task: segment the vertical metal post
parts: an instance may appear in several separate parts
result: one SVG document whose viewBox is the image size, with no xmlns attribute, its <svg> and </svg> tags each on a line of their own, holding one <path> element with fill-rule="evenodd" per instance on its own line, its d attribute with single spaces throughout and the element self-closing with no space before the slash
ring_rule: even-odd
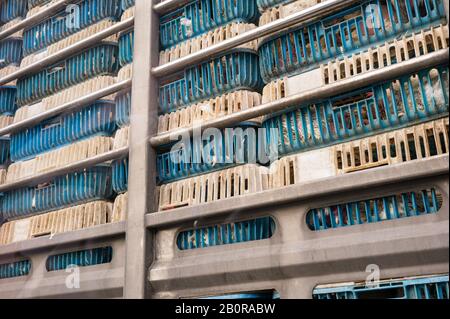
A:
<svg viewBox="0 0 450 319">
<path fill-rule="evenodd" d="M 152 237 L 145 227 L 145 214 L 150 211 L 154 211 L 153 202 L 156 181 L 155 174 L 155 168 L 156 162 L 155 153 L 148 143 L 149 137 L 156 134 L 157 124 L 157 110 L 158 82 L 151 76 L 150 69 L 158 63 L 159 40 L 158 35 L 158 17 L 152 10 L 153 0 L 136 0 L 135 9 L 134 49 L 133 68 L 132 101 L 130 120 L 129 160 L 128 207 L 128 212 L 126 234 L 126 251 L 124 297 L 128 299 L 142 299 L 149 296 L 147 275 L 147 270 L 152 260 Z"/>
</svg>

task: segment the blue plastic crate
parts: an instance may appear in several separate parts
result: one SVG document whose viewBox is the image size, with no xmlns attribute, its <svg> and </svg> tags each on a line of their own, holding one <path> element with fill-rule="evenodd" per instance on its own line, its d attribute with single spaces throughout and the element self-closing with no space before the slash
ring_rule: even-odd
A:
<svg viewBox="0 0 450 319">
<path fill-rule="evenodd" d="M 14 38 L 9 38 L 4 40 L 0 41 L 0 69 L 5 67 L 11 65 L 19 66 L 22 59 L 22 40 Z"/>
<path fill-rule="evenodd" d="M 23 47 L 25 56 L 39 51 L 63 39 L 104 19 L 110 19 L 116 22 L 120 17 L 121 13 L 120 4 L 120 0 L 83 0 L 78 3 L 80 16 L 79 23 L 79 28 L 74 27 L 67 23 L 68 19 L 72 19 L 72 13 L 66 12 L 65 8 L 53 16 L 31 27 L 24 30 L 23 37 Z"/>
<path fill-rule="evenodd" d="M 257 131 L 252 128 L 235 128 L 237 131 L 226 130 L 222 130 L 220 136 L 215 137 L 211 136 L 204 140 L 194 141 L 191 137 L 191 142 L 187 145 L 163 152 L 157 155 L 157 161 L 158 181 L 164 183 L 173 181 L 219 170 L 246 163 L 256 163 L 259 149 Z M 209 145 L 209 150 L 206 146 Z"/>
<path fill-rule="evenodd" d="M 76 112 L 62 115 L 25 130 L 12 134 L 10 148 L 12 161 L 17 161 L 31 158 L 41 153 L 76 142 L 89 137 L 100 135 L 110 136 L 115 131 L 116 127 L 114 114 L 115 112 L 115 106 L 114 102 L 101 100 Z"/>
<path fill-rule="evenodd" d="M 81 53 L 69 58 L 66 60 L 38 73 L 19 79 L 17 83 L 17 104 L 21 106 L 33 103 L 69 87 L 83 82 L 94 77 L 104 75 L 110 75 L 114 76 L 118 70 L 118 46 L 113 44 L 102 44 L 86 50 Z"/>
<path fill-rule="evenodd" d="M 111 246 L 102 247 L 91 249 L 82 250 L 65 253 L 49 256 L 46 261 L 46 270 L 50 272 L 53 271 L 64 270 L 70 266 L 75 266 L 82 267 L 91 266 L 109 263 L 111 262 L 113 254 L 113 250 Z"/>
<path fill-rule="evenodd" d="M 16 87 L 14 86 L 0 86 L 0 115 L 6 115 L 13 116 L 16 110 Z"/>
<path fill-rule="evenodd" d="M 177 237 L 177 247 L 181 250 L 189 250 L 224 245 L 261 240 L 271 238 L 275 231 L 276 226 L 274 220 L 270 217 L 263 217 L 260 218 L 237 222 L 210 226 L 180 232 Z"/>
<path fill-rule="evenodd" d="M 280 155 L 343 142 L 350 139 L 369 135 L 428 120 L 448 114 L 449 100 L 448 83 L 449 71 L 448 66 L 420 71 L 416 74 L 418 80 L 413 82 L 409 74 L 398 79 L 362 89 L 348 94 L 287 110 L 266 119 L 262 125 L 266 130 L 266 145 L 278 145 Z M 271 129 L 276 129 L 277 134 L 273 135 Z M 421 95 L 421 102 L 416 96 Z"/>
<path fill-rule="evenodd" d="M 268 9 L 272 7 L 274 7 L 278 5 L 295 1 L 296 0 L 255 0 L 257 1 L 257 5 L 260 12 L 263 12 Z"/>
<path fill-rule="evenodd" d="M 126 192 L 128 188 L 128 158 L 129 157 L 118 160 L 112 162 L 112 187 L 114 191 L 118 194 L 120 194 Z"/>
<path fill-rule="evenodd" d="M 121 0 L 121 6 L 123 11 L 124 11 L 129 8 L 135 5 L 135 0 Z"/>
<path fill-rule="evenodd" d="M 132 63 L 133 59 L 134 39 L 134 30 L 132 29 L 120 34 L 119 41 L 119 62 L 122 67 L 130 63 Z"/>
<path fill-rule="evenodd" d="M 390 220 L 437 213 L 442 206 L 442 196 L 436 189 L 432 188 L 414 192 L 407 192 L 384 197 L 353 202 L 312 209 L 306 214 L 306 221 L 309 228 L 315 231 L 346 227 L 349 226 L 381 222 L 386 220 Z"/>
<path fill-rule="evenodd" d="M 0 2 L 0 24 L 4 24 L 17 18 L 24 18 L 27 12 L 27 0 L 4 0 Z"/>
<path fill-rule="evenodd" d="M 160 35 L 161 49 L 165 49 L 191 38 L 202 34 L 208 31 L 229 23 L 233 21 L 252 22 L 256 21 L 259 15 L 255 0 L 217 0 L 213 1 L 209 0 L 198 0 L 190 2 L 184 6 L 160 18 Z"/>
<path fill-rule="evenodd" d="M 117 94 L 115 99 L 116 111 L 116 122 L 119 127 L 125 127 L 129 125 L 130 123 L 131 98 L 131 90 L 127 90 L 121 92 Z"/>
<path fill-rule="evenodd" d="M 422 5 L 419 5 L 419 0 L 395 0 L 391 1 L 371 0 L 346 10 L 341 13 L 322 19 L 322 20 L 269 39 L 263 42 L 259 48 L 261 72 L 263 79 L 267 82 L 287 74 L 297 74 L 315 68 L 320 64 L 339 57 L 349 56 L 353 53 L 362 51 L 398 37 L 430 26 L 445 23 L 445 14 L 443 0 L 424 0 Z"/>
<path fill-rule="evenodd" d="M 317 288 L 313 290 L 313 299 L 449 299 L 449 278 L 447 274 L 443 276 L 435 276 L 397 280 L 381 281 L 378 287 L 371 287 L 364 284 L 342 286 L 327 288 Z"/>
<path fill-rule="evenodd" d="M 9 138 L 0 137 L 0 168 L 8 163 L 10 151 L 10 142 Z"/>
<path fill-rule="evenodd" d="M 107 199 L 112 195 L 111 180 L 111 168 L 108 166 L 96 166 L 80 172 L 69 174 L 55 178 L 47 183 L 32 187 L 23 188 L 6 192 L 0 198 L 1 213 L 5 220 L 13 218 L 42 213 L 95 200 Z"/>
<path fill-rule="evenodd" d="M 204 100 L 239 89 L 255 90 L 259 90 L 262 85 L 258 64 L 258 56 L 251 52 L 239 50 L 211 60 L 193 67 L 187 68 L 182 75 L 171 81 L 161 84 L 159 92 L 159 105 L 162 113 L 168 113 L 187 106 L 192 103 Z"/>
<path fill-rule="evenodd" d="M 25 276 L 29 274 L 31 267 L 31 261 L 29 260 L 22 260 L 24 261 L 20 261 L 9 263 L 0 264 L 0 279 L 4 279 L 9 278 Z"/>
</svg>

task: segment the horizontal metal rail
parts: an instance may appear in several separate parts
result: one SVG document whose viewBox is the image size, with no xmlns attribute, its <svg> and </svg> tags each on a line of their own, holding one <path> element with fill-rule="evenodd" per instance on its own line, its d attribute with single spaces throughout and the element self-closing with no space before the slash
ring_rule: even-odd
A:
<svg viewBox="0 0 450 319">
<path fill-rule="evenodd" d="M 351 4 L 361 2 L 357 0 L 329 0 L 300 11 L 286 17 L 256 28 L 207 48 L 163 65 L 152 68 L 152 74 L 157 77 L 161 77 L 169 75 L 182 70 L 188 65 L 192 65 L 226 51 L 259 38 L 270 35 L 288 28 L 308 22 L 312 19 L 321 17 L 338 11 Z"/>
<path fill-rule="evenodd" d="M 329 178 L 297 184 L 289 186 L 222 200 L 209 203 L 179 208 L 168 211 L 154 212 L 146 215 L 146 227 L 151 228 L 158 228 L 176 225 L 189 221 L 232 213 L 236 211 L 253 210 L 268 208 L 319 197 L 326 198 L 332 195 L 358 191 L 366 189 L 407 182 L 448 174 L 449 170 L 449 154 L 444 154 L 436 157 L 374 168 L 353 173 L 341 175 Z"/>
<path fill-rule="evenodd" d="M 17 122 L 0 129 L 0 136 L 3 136 L 9 134 L 28 128 L 41 122 L 45 120 L 69 111 L 73 112 L 78 110 L 104 97 L 120 91 L 131 87 L 132 81 L 130 78 L 100 90 L 94 92 L 70 102 L 61 105 L 57 107 L 41 113 L 36 115 L 32 117 L 19 122 Z"/>
<path fill-rule="evenodd" d="M 9 183 L 4 184 L 0 186 L 0 192 L 10 191 L 19 188 L 31 186 L 34 186 L 40 183 L 49 181 L 53 178 L 67 174 L 79 171 L 86 168 L 112 160 L 118 159 L 127 156 L 129 151 L 128 147 L 124 147 L 119 149 L 114 150 L 89 158 L 73 163 L 68 164 L 50 171 L 41 173 L 28 177 Z"/>
<path fill-rule="evenodd" d="M 6 30 L 0 32 L 0 41 L 15 33 L 21 30 L 32 26 L 55 14 L 69 4 L 70 4 L 75 2 L 79 0 L 61 0 L 51 5 L 37 13 L 27 18 L 12 26 Z"/>
<path fill-rule="evenodd" d="M 54 64 L 98 43 L 102 40 L 114 34 L 132 27 L 134 24 L 134 17 L 131 17 L 115 24 L 78 42 L 63 49 L 57 52 L 18 70 L 0 79 L 0 86 L 22 77 L 41 70 L 46 67 Z"/>
<path fill-rule="evenodd" d="M 158 14 L 161 15 L 169 12 L 169 11 L 181 6 L 193 0 L 161 0 L 161 1 L 153 6 L 153 10 Z"/>
<path fill-rule="evenodd" d="M 300 105 L 317 100 L 348 92 L 362 87 L 371 85 L 407 74 L 416 72 L 425 68 L 448 63 L 449 48 L 435 52 L 403 62 L 372 71 L 314 89 L 286 97 L 273 102 L 267 103 L 251 108 L 215 119 L 203 122 L 201 124 L 176 130 L 158 135 L 151 138 L 150 142 L 153 147 L 157 147 L 175 141 L 181 136 L 188 134 L 192 135 L 193 130 L 212 128 L 226 128 L 241 122 L 261 116 L 279 111 L 296 105 Z"/>
<path fill-rule="evenodd" d="M 55 234 L 51 237 L 50 235 L 12 243 L 5 245 L 0 245 L 0 257 L 7 255 L 17 254 L 30 251 L 50 248 L 60 246 L 71 243 L 91 241 L 98 239 L 124 235 L 126 221 L 105 224 L 79 230 Z"/>
</svg>

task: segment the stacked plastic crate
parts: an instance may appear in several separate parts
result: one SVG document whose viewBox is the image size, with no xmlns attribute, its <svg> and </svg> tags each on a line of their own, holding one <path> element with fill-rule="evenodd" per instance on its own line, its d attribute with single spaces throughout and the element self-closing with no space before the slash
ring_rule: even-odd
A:
<svg viewBox="0 0 450 319">
<path fill-rule="evenodd" d="M 22 59 L 22 32 L 18 32 L 8 38 L 0 41 L 0 79 L 6 75 L 17 70 Z M 6 127 L 13 122 L 13 118 L 16 108 L 16 80 L 0 87 L 0 128 Z M 26 16 L 27 10 L 27 6 L 25 1 L 8 0 L 0 2 L 0 32 L 19 22 Z M 25 259 L 7 263 L 0 263 L 0 279 L 8 278 L 28 275 L 32 264 L 29 260 Z M 9 163 L 10 143 L 9 137 L 1 137 L 0 138 L 0 184 L 4 183 L 7 175 L 7 167 Z M 3 243 L 1 227 L 0 229 L 0 244 Z M 0 214 L 0 224 L 4 222 L 4 217 Z"/>
<path fill-rule="evenodd" d="M 294 107 L 265 116 L 263 125 L 266 129 L 268 144 L 277 145 L 281 158 L 271 166 L 270 187 L 277 188 L 366 169 L 448 154 L 449 146 L 448 136 L 449 72 L 447 64 L 369 86 L 362 84 L 352 92 Z M 263 91 L 263 101 L 268 102 L 338 82 L 360 74 L 431 53 L 449 46 L 449 38 L 443 1 L 402 0 L 382 1 L 367 1 L 347 8 L 341 12 L 261 40 L 259 46 L 261 73 L 266 85 Z M 309 229 L 316 231 L 435 213 L 442 206 L 442 197 L 437 189 L 431 188 L 379 198 L 313 209 L 307 215 Z M 281 18 L 297 10 L 306 8 L 320 1 L 301 1 L 260 1 L 260 7 L 266 9 L 260 20 L 260 26 Z M 346 287 L 318 288 L 313 292 L 316 298 L 358 298 L 359 294 Z M 448 298 L 448 276 L 443 276 L 443 289 L 430 288 L 434 296 Z M 428 292 L 413 293 L 405 287 L 404 298 L 429 298 Z M 372 288 L 364 287 L 372 294 L 383 297 L 384 287 Z M 401 285 L 399 280 L 383 284 Z M 421 278 L 420 283 L 428 283 L 427 278 Z M 434 277 L 429 277 L 429 282 L 434 283 Z"/>
<path fill-rule="evenodd" d="M 115 200 L 114 205 L 115 216 L 120 219 L 125 219 L 127 206 L 128 174 L 128 157 L 114 161 L 112 164 L 112 185 L 113 189 L 118 195 Z M 120 92 L 116 96 L 115 100 L 116 116 L 116 121 L 119 128 L 115 135 L 113 148 L 117 149 L 128 146 L 128 140 L 130 120 L 131 98 L 131 88 Z M 134 29 L 122 31 L 119 35 L 119 62 L 120 68 L 117 79 L 119 82 L 132 78 L 132 73 L 134 41 Z M 121 4 L 123 12 L 121 20 L 126 20 L 134 15 L 134 0 L 122 0 Z"/>
<path fill-rule="evenodd" d="M 158 180 L 161 185 L 159 191 L 159 211 L 167 211 L 177 208 L 211 202 L 267 189 L 268 185 L 267 169 L 257 163 L 254 156 L 258 148 L 257 137 L 260 119 L 254 119 L 236 126 L 231 130 L 223 130 L 197 137 L 186 138 L 179 142 L 161 146 L 158 151 L 157 162 Z M 262 83 L 260 77 L 256 50 L 257 42 L 252 42 L 187 68 L 180 73 L 171 75 L 160 81 L 158 134 L 170 132 L 177 129 L 200 125 L 204 121 L 220 117 L 261 104 L 261 96 L 259 92 Z M 200 0 L 190 2 L 186 5 L 160 18 L 160 64 L 168 63 L 243 33 L 254 28 L 259 16 L 255 0 L 233 1 L 208 1 Z M 185 230 L 179 234 L 177 244 L 180 251 L 261 239 L 269 237 L 274 226 L 269 217 L 238 221 Z"/>
<path fill-rule="evenodd" d="M 77 230 L 122 220 L 122 216 L 114 215 L 112 201 L 113 197 L 111 164 L 104 163 L 79 171 L 43 180 L 33 186 L 17 188 L 3 192 L 0 196 L 0 215 L 4 222 L 0 229 L 0 245 L 39 237 Z M 117 127 L 116 122 L 114 96 L 107 96 L 77 111 L 69 111 L 12 134 L 9 149 L 11 163 L 6 170 L 4 183 L 9 184 L 42 174 L 111 151 L 113 147 L 113 135 Z M 50 67 L 25 75 L 17 80 L 17 90 L 9 86 L 1 88 L 2 116 L 8 116 L 8 123 L 17 123 L 85 96 L 115 83 L 118 70 L 119 51 L 117 34 L 108 38 L 61 61 Z M 13 46 L 5 47 L 5 64 L 23 68 L 57 52 L 115 24 L 119 19 L 122 12 L 119 0 L 82 0 L 24 30 L 20 46 L 14 55 Z M 64 253 L 47 258 L 47 271 L 62 269 L 71 264 L 83 266 L 110 262 L 112 253 L 111 246 Z M 8 1 L 1 2 L 2 23 L 25 15 L 26 11 L 17 13 L 16 7 L 22 2 L 24 10 L 28 7 L 27 18 L 53 3 L 50 1 Z M 5 162 L 2 147 L 2 164 L 7 162 L 8 148 L 5 149 Z M 1 43 L 9 43 L 16 38 L 11 37 Z"/>
</svg>

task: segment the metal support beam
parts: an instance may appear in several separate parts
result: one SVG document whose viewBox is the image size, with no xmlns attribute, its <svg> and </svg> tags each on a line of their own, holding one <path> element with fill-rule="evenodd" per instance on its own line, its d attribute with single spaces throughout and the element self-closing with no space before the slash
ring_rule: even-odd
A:
<svg viewBox="0 0 450 319">
<path fill-rule="evenodd" d="M 425 68 L 448 63 L 449 48 L 445 49 L 403 62 L 372 71 L 314 89 L 286 97 L 273 102 L 263 104 L 259 106 L 251 108 L 212 120 L 203 122 L 200 125 L 179 129 L 152 137 L 150 141 L 151 145 L 155 147 L 176 141 L 179 137 L 188 134 L 192 135 L 193 129 L 222 128 L 230 127 L 238 123 L 264 115 L 280 111 L 286 108 L 345 93 L 362 87 L 371 85 L 401 76 L 409 73 L 413 73 Z"/>
<path fill-rule="evenodd" d="M 146 274 L 153 257 L 152 250 L 151 234 L 145 227 L 145 213 L 154 210 L 154 197 L 156 181 L 156 155 L 148 142 L 149 137 L 156 134 L 157 126 L 157 109 L 158 81 L 151 75 L 149 71 L 153 65 L 157 65 L 159 57 L 159 42 L 158 35 L 159 19 L 152 9 L 153 0 L 136 0 L 135 15 L 135 32 L 132 93 L 132 103 L 130 121 L 129 164 L 128 201 L 128 211 L 126 237 L 126 252 L 124 298 L 142 299 L 149 295 L 147 278 Z"/>
<path fill-rule="evenodd" d="M 291 27 L 306 23 L 312 19 L 316 19 L 338 11 L 352 4 L 361 1 L 355 0 L 329 0 L 300 11 L 286 17 L 248 31 L 240 35 L 224 41 L 212 46 L 181 58 L 174 61 L 152 69 L 153 76 L 160 77 L 169 75 L 182 70 L 187 66 L 195 64 L 243 44 L 247 43 L 265 36 L 271 35 Z"/>
</svg>

